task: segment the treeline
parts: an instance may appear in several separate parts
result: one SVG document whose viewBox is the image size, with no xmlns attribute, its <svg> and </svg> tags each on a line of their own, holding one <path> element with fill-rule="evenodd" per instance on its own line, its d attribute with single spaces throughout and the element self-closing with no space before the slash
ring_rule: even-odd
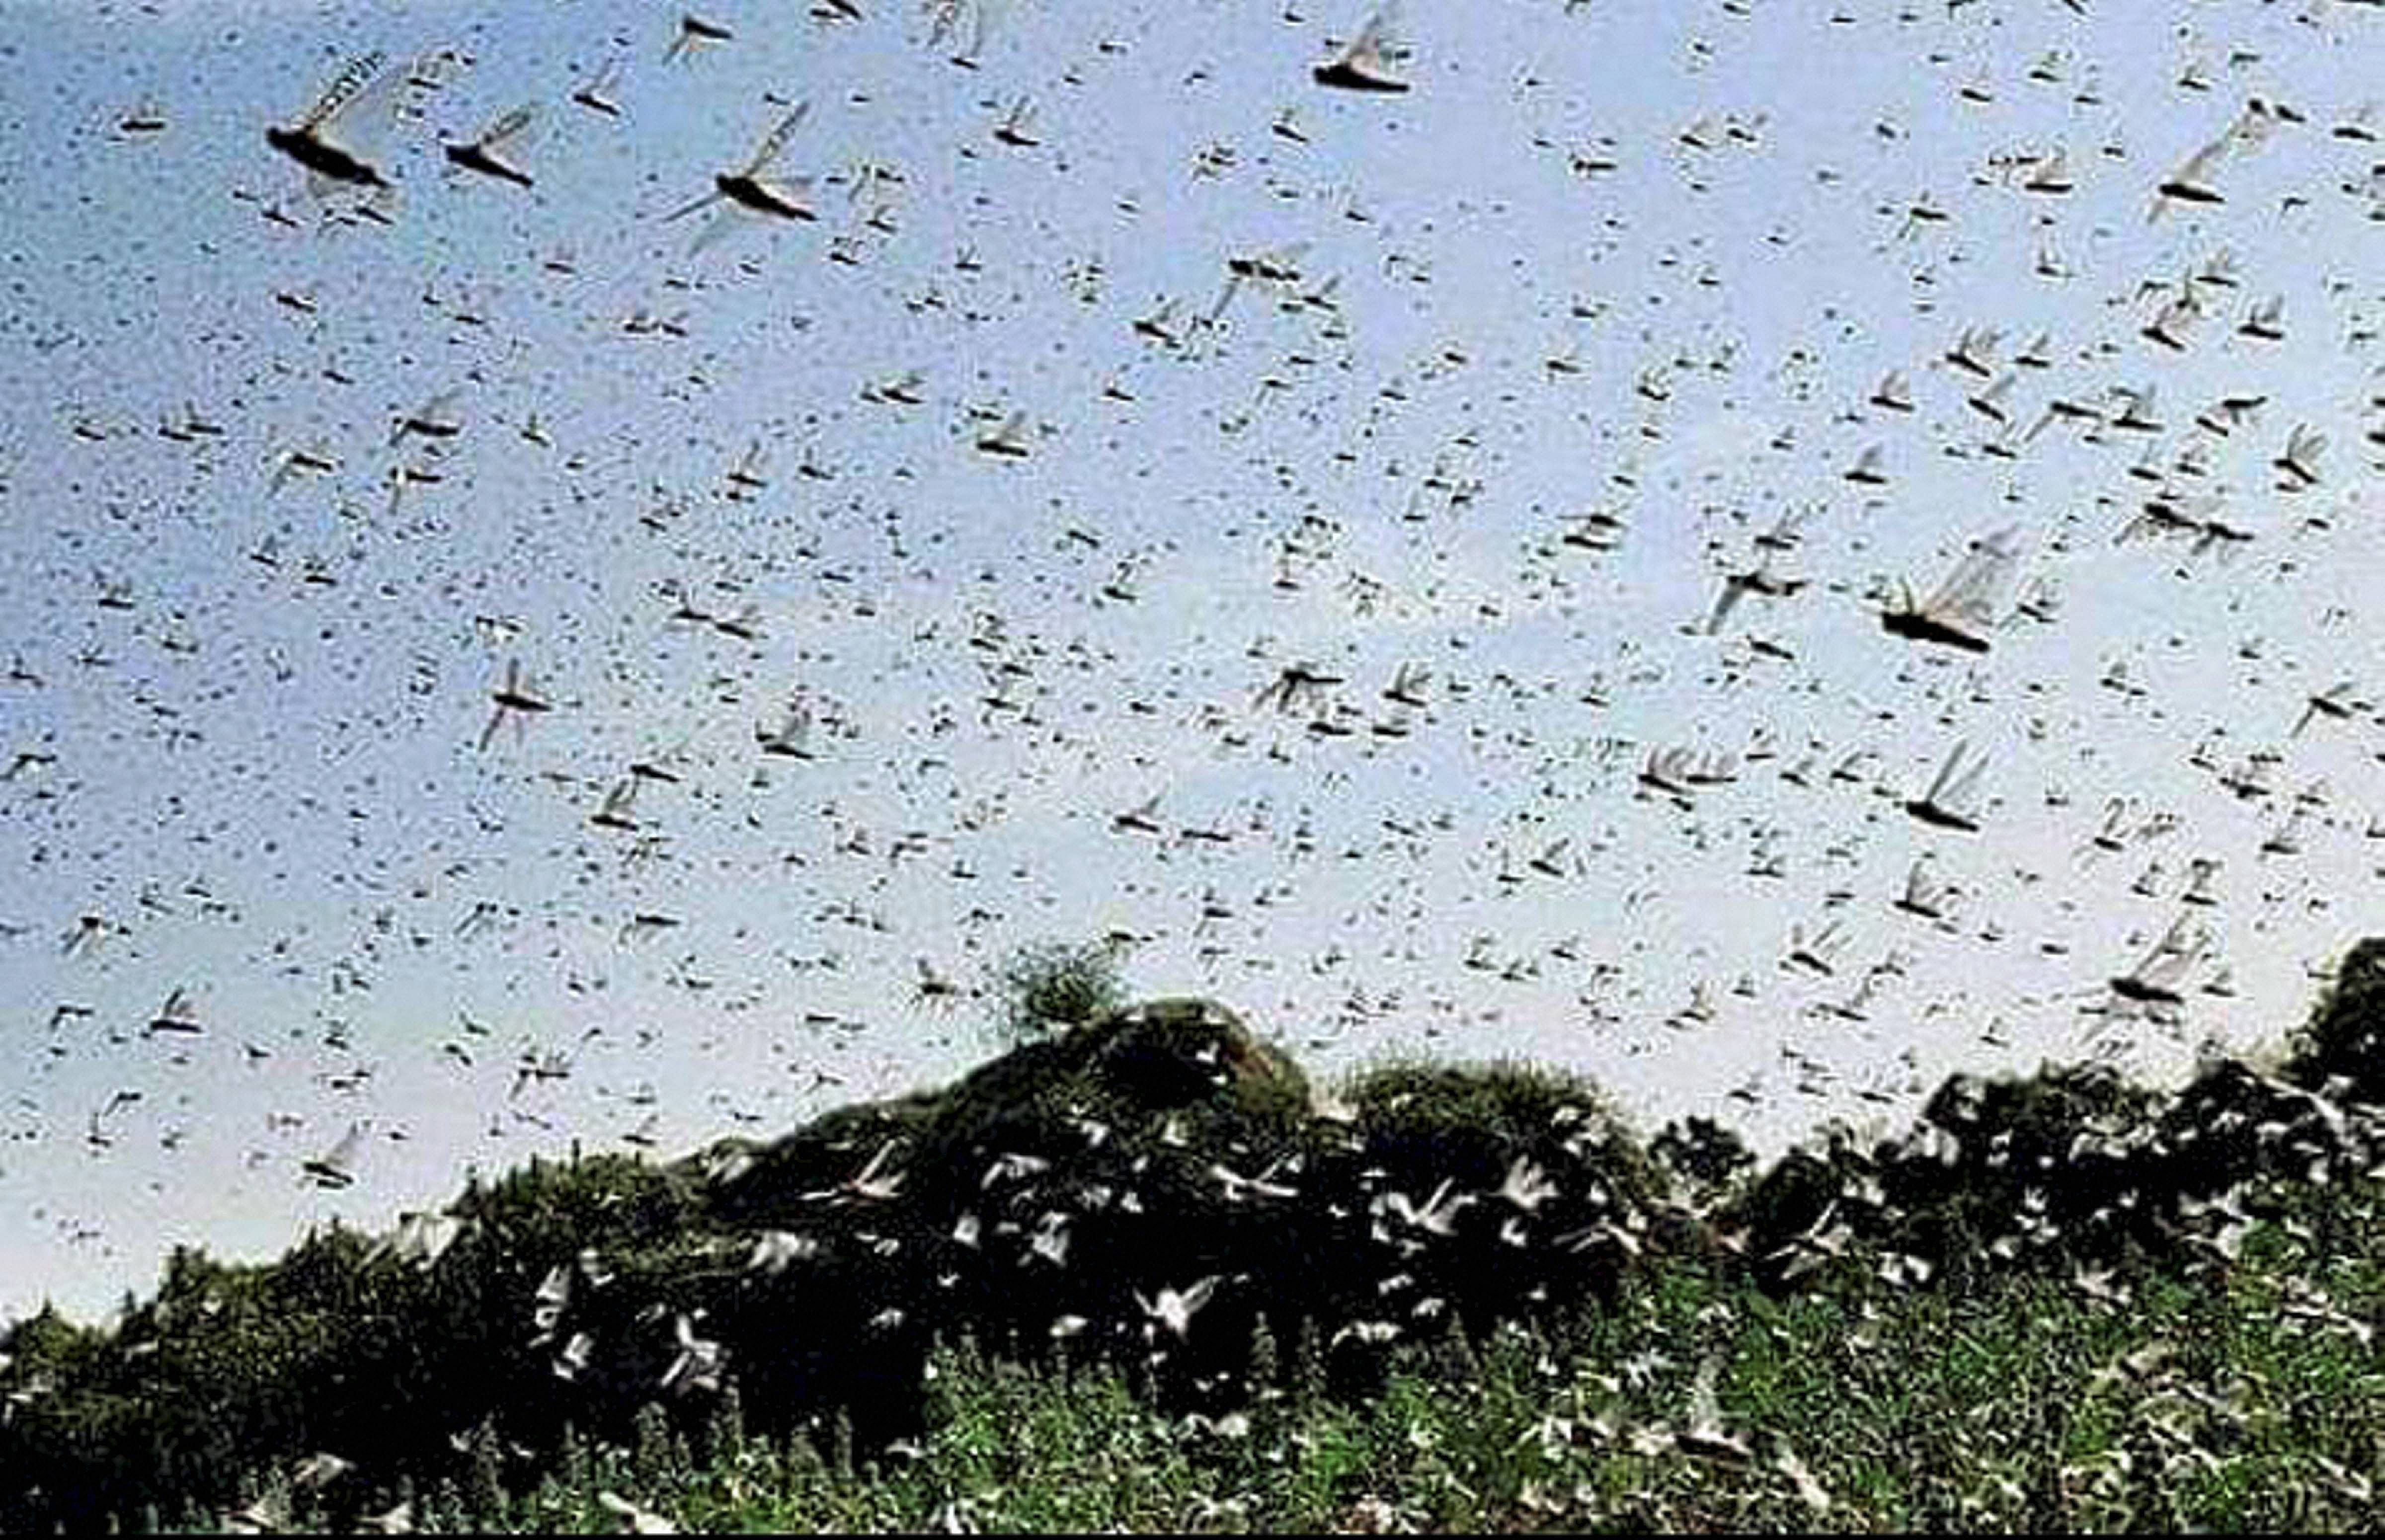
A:
<svg viewBox="0 0 2385 1540">
<path fill-rule="evenodd" d="M 16 1531 L 204 1524 L 293 1484 L 334 1525 L 414 1501 L 420 1515 L 480 1513 L 598 1447 L 662 1449 L 731 1429 L 842 1466 L 923 1434 L 930 1353 L 962 1341 L 997 1362 L 1112 1366 L 1149 1406 L 1217 1417 L 1291 1383 L 1362 1405 L 1417 1344 L 1488 1342 L 1504 1323 L 1594 1321 L 1636 1273 L 1665 1258 L 1732 1272 L 1786 1298 L 1858 1256 L 1904 1287 L 1958 1293 L 2035 1273 L 2226 1265 L 2255 1182 L 2323 1183 L 2372 1169 L 2385 1146 L 2385 940 L 2356 946 L 2273 1074 L 2218 1061 L 2177 1094 L 2154 1094 L 2098 1068 L 2052 1068 L 2026 1079 L 1947 1081 L 1910 1133 L 1867 1146 L 1841 1128 L 1759 1173 L 1731 1136 L 1695 1119 L 1642 1140 L 1592 1084 L 1530 1066 L 1385 1065 L 1321 1099 L 1289 1059 L 1209 1002 L 1093 1003 L 943 1091 L 839 1110 L 775 1142 L 729 1140 L 665 1166 L 612 1156 L 529 1165 L 377 1237 L 332 1227 L 266 1267 L 226 1266 L 178 1249 L 156 1293 L 104 1331 L 44 1311 L 0 1339 L 0 1523 Z"/>
</svg>

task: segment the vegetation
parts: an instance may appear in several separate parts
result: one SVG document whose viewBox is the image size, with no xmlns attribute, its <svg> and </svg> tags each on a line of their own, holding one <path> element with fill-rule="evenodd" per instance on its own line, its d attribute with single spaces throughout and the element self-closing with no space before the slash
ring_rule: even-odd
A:
<svg viewBox="0 0 2385 1540">
<path fill-rule="evenodd" d="M 1107 943 L 1081 943 L 1055 940 L 1027 946 L 1008 954 L 995 969 L 991 990 L 997 1014 L 994 1031 L 1004 1048 L 1017 1048 L 1092 1021 L 1127 1002 L 1118 950 Z"/>
<path fill-rule="evenodd" d="M 1943 1086 L 1909 1135 L 1867 1144 L 1839 1127 L 1760 1172 L 1726 1131 L 1694 1119 L 1642 1141 L 1592 1084 L 1530 1065 L 1377 1064 L 1326 1096 L 1227 1008 L 1202 1000 L 1113 1004 L 1041 1034 L 943 1090 L 838 1111 L 770 1144 L 730 1139 L 668 1166 L 610 1157 L 527 1166 L 377 1238 L 331 1228 L 268 1267 L 226 1267 L 185 1248 L 109 1330 L 39 1314 L 0 1335 L 0 1521 L 12 1528 L 2373 1528 L 2385 1462 L 2385 1376 L 2373 1335 L 2385 1312 L 2385 1112 L 2373 1094 L 2385 944 L 2357 948 L 2275 1074 L 2216 1060 L 2179 1093 L 2158 1095 L 2091 1067 Z"/>
</svg>

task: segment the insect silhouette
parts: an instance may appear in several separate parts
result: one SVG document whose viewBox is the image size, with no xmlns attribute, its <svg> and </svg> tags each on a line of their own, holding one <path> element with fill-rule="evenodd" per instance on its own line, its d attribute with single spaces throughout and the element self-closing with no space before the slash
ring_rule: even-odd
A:
<svg viewBox="0 0 2385 1540">
<path fill-rule="evenodd" d="M 798 105 L 768 131 L 751 156 L 737 169 L 714 174 L 714 190 L 665 215 L 664 222 L 673 222 L 724 199 L 730 206 L 697 237 L 691 249 L 698 251 L 717 241 L 730 226 L 730 216 L 739 211 L 776 220 L 811 222 L 818 217 L 807 200 L 811 184 L 808 178 L 782 179 L 769 175 L 771 166 L 808 114 L 808 102 Z"/>
<path fill-rule="evenodd" d="M 500 153 L 508 142 L 526 142 L 538 115 L 536 103 L 518 106 L 492 123 L 472 140 L 443 144 L 444 156 L 453 167 L 528 189 L 534 185 L 532 177 Z"/>
<path fill-rule="evenodd" d="M 490 694 L 494 709 L 478 741 L 478 749 L 485 752 L 509 714 L 515 717 L 518 735 L 525 730 L 528 716 L 551 711 L 553 703 L 538 696 L 522 673 L 518 659 L 508 660 L 504 682 Z"/>
<path fill-rule="evenodd" d="M 324 1155 L 302 1161 L 302 1174 L 317 1187 L 331 1190 L 343 1189 L 353 1185 L 355 1179 L 352 1168 L 363 1131 L 361 1124 L 352 1123 L 344 1136 Z"/>
<path fill-rule="evenodd" d="M 1902 584 L 1899 603 L 1880 613 L 1882 629 L 1901 638 L 1983 653 L 1991 650 L 1988 633 L 1994 626 L 1999 608 L 2014 582 L 2018 558 L 2015 532 L 2006 528 L 1975 540 L 1940 586 L 1917 604 Z"/>
<path fill-rule="evenodd" d="M 356 143 L 356 136 L 368 111 L 378 110 L 397 78 L 397 71 L 385 71 L 386 55 L 377 50 L 356 57 L 343 68 L 304 117 L 290 126 L 268 126 L 265 134 L 268 144 L 305 168 L 317 184 L 331 183 L 380 191 L 392 185 Z M 346 144 L 334 136 L 334 126 L 343 118 L 351 123 Z"/>
<path fill-rule="evenodd" d="M 726 25 L 692 13 L 683 13 L 677 31 L 664 56 L 666 64 L 693 56 L 698 49 L 731 41 L 734 36 L 733 31 Z"/>
<path fill-rule="evenodd" d="M 1393 62 L 1405 55 L 1394 37 L 1395 7 L 1387 4 L 1374 12 L 1357 35 L 1332 58 L 1312 67 L 1312 78 L 1317 84 L 1336 89 L 1380 93 L 1407 93 L 1411 84 L 1392 74 Z"/>
<path fill-rule="evenodd" d="M 201 1025 L 192 1016 L 186 991 L 178 987 L 173 989 L 147 1025 L 148 1034 L 168 1033 L 194 1035 L 203 1031 Z"/>
<path fill-rule="evenodd" d="M 1979 783 L 1986 766 L 1985 755 L 1971 757 L 1968 740 L 1957 742 L 1944 759 L 1925 795 L 1904 801 L 1904 810 L 1917 820 L 1935 827 L 1962 832 L 1978 832 L 1976 804 Z"/>
<path fill-rule="evenodd" d="M 609 93 L 618 82 L 622 66 L 622 60 L 618 56 L 610 59 L 597 73 L 573 91 L 571 99 L 575 104 L 607 117 L 620 117 L 622 109 Z"/>
</svg>

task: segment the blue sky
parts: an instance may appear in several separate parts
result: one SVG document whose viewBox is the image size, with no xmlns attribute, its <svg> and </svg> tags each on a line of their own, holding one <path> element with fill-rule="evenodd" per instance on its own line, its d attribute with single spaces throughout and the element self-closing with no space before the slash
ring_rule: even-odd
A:
<svg viewBox="0 0 2385 1540">
<path fill-rule="evenodd" d="M 2373 716 L 2302 718 L 2308 695 L 2373 677 L 2375 276 L 2364 7 L 2206 4 L 2155 36 L 2142 11 L 2039 3 L 1405 7 L 1406 94 L 1336 94 L 1307 73 L 1369 14 L 1346 6 L 996 6 L 973 68 L 951 64 L 920 9 L 868 4 L 857 23 L 713 0 L 732 39 L 666 62 L 679 13 L 647 6 L 13 7 L 1 19 L 0 197 L 10 210 L 0 464 L 13 666 L 0 691 L 7 1031 L 0 1036 L 0 1308 L 103 1311 L 181 1241 L 260 1257 L 331 1216 L 374 1227 L 539 1149 L 690 1147 L 954 1074 L 985 1050 L 981 1008 L 917 1000 L 920 966 L 970 987 L 1019 943 L 1130 933 L 1134 988 L 1219 995 L 1320 1068 L 1404 1050 L 1555 1060 L 1600 1076 L 1643 1122 L 1717 1112 L 1771 1147 L 1825 1117 L 1896 1118 L 1945 1073 L 2100 1053 L 2175 1074 L 2204 1038 L 2274 1038 L 2374 903 Z M 2014 529 L 2019 594 L 2059 594 L 1976 657 L 1887 636 L 1877 610 L 1900 578 L 1925 593 L 1975 539 Z M 266 144 L 360 53 L 424 79 L 331 118 L 396 188 L 372 219 Z M 666 220 L 806 102 L 776 170 L 809 180 L 813 222 Z M 2180 919 L 2204 929 L 2170 1024 L 2084 1013 Z M 1744 598 L 1719 637 L 1696 633 L 1760 530 L 1802 509 L 1788 596 Z M 1987 756 L 1977 834 L 1936 830 L 1904 813 L 1956 743 Z M 534 186 L 450 174 L 439 151 L 529 102 L 533 132 L 504 147 Z M 2254 534 L 2227 556 L 2187 535 L 2115 542 L 2149 495 Z M 1651 752 L 1742 756 L 1684 808 L 1635 785 Z M 510 662 L 554 707 L 477 747 Z M 2153 205 L 2161 181 L 2220 140 L 2216 204 Z M 1922 855 L 1963 897 L 1938 924 L 1892 907 Z M 2283 491 L 2273 465 L 2298 423 L 2327 436 L 2315 487 Z M 361 1124 L 353 1187 L 322 1193 L 298 1169 Z M 1292 663 L 1343 680 L 1289 714 L 1254 702 Z M 1223 294 L 1230 259 L 1271 252 L 1298 275 Z M 392 427 L 430 402 L 458 429 L 437 454 Z M 2118 428 L 2117 387 L 2150 387 L 2160 432 Z M 590 821 L 642 761 L 632 831 Z M 1970 329 L 1995 330 L 1987 379 L 1945 359 Z M 614 60 L 616 118 L 569 100 Z M 760 747 L 800 703 L 810 759 Z M 1835 921 L 1831 975 L 1783 961 Z M 2262 404 L 2226 435 L 2192 424 L 2229 396 Z M 2143 336 L 2186 285 L 2183 349 Z M 2055 400 L 2105 415 L 2020 441 Z M 1589 514 L 1620 521 L 1609 552 L 1563 540 Z M 1403 667 L 1430 670 L 1418 709 L 1382 699 Z M 177 988 L 199 1033 L 144 1030 Z M 973 447 L 1020 412 L 1023 458 Z M 2254 795 L 2223 784 L 2253 754 L 2275 758 Z M 2058 149 L 2075 190 L 2021 188 Z M 2239 330 L 2274 294 L 2282 341 Z M 1112 822 L 1156 795 L 1156 838 Z M 1915 410 L 1868 401 L 1899 370 Z M 1877 446 L 1885 486 L 1842 475 Z M 1030 144 L 994 137 L 1023 99 Z"/>
</svg>

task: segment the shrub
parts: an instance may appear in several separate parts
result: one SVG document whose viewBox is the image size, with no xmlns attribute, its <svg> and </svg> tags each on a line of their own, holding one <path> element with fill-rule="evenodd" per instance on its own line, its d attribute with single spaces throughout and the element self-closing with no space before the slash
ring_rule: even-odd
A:
<svg viewBox="0 0 2385 1540">
<path fill-rule="evenodd" d="M 2285 1069 L 2286 1078 L 2305 1088 L 2341 1095 L 2366 1104 L 2385 1103 L 2385 938 L 2369 938 L 2356 944 L 2340 964 L 2335 980 L 2315 1008 L 2307 1024 L 2291 1037 L 2292 1054 Z M 2330 1079 L 2339 1082 L 2333 1091 L 2328 1091 Z"/>
<path fill-rule="evenodd" d="M 1052 941 L 1039 942 L 1015 950 L 996 968 L 990 991 L 996 1015 L 995 1031 L 1003 1048 L 1017 1048 L 1094 1021 L 1124 1003 L 1126 993 L 1117 950 L 1105 943 Z"/>
</svg>

